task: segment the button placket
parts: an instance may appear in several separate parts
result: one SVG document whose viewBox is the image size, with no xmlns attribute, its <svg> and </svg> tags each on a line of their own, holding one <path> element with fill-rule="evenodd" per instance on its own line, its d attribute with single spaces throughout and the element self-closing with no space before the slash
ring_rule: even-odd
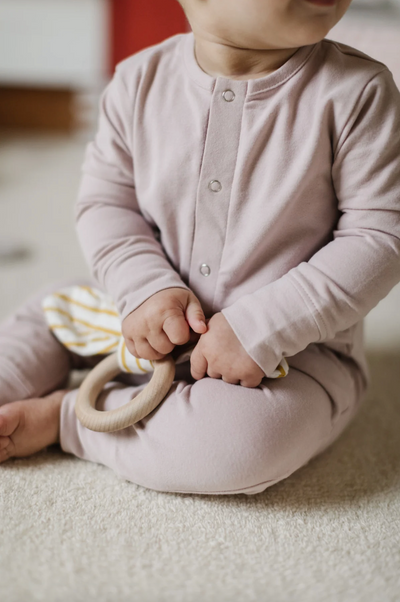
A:
<svg viewBox="0 0 400 602">
<path fill-rule="evenodd" d="M 223 78 L 218 78 L 212 95 L 205 146 L 196 203 L 195 226 L 191 259 L 191 264 L 188 284 L 193 292 L 201 297 L 204 311 L 215 311 L 214 304 L 222 255 L 225 242 L 232 185 L 234 177 L 242 120 L 242 116 L 247 90 L 245 82 L 229 82 L 233 89 L 227 87 L 228 81 Z"/>
</svg>

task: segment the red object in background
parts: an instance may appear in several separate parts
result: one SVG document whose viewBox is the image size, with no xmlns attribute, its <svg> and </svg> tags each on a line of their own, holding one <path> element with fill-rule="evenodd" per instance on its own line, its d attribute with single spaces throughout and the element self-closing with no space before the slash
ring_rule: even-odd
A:
<svg viewBox="0 0 400 602">
<path fill-rule="evenodd" d="M 148 46 L 156 44 L 173 35 L 188 32 L 188 24 L 184 12 L 176 0 L 112 0 L 111 24 L 112 30 L 112 45 L 111 70 L 114 71 L 115 65 L 128 56 Z"/>
</svg>

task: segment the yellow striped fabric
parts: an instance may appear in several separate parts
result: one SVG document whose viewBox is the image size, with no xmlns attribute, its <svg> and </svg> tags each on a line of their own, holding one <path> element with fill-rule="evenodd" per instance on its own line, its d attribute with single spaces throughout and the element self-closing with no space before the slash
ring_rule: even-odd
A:
<svg viewBox="0 0 400 602">
<path fill-rule="evenodd" d="M 121 321 L 117 310 L 110 296 L 92 287 L 76 285 L 64 288 L 45 297 L 42 303 L 42 307 L 48 324 L 54 335 L 66 348 L 75 353 L 82 356 L 104 355 L 114 352 L 118 352 L 118 360 L 121 371 L 134 374 L 142 374 L 154 371 L 154 364 L 149 360 L 137 358 L 128 351 L 121 330 Z M 284 358 L 270 378 L 281 378 L 286 376 L 289 370 L 287 361 Z"/>
<path fill-rule="evenodd" d="M 122 336 L 120 316 L 111 298 L 99 290 L 85 286 L 71 286 L 63 289 L 49 295 L 43 300 L 42 305 L 47 322 L 55 337 L 66 347 L 71 351 L 82 356 L 104 355 L 114 352 L 118 352 L 118 359 L 121 371 L 136 374 L 142 374 L 154 371 L 154 367 L 151 361 L 134 357 L 128 350 Z"/>
</svg>

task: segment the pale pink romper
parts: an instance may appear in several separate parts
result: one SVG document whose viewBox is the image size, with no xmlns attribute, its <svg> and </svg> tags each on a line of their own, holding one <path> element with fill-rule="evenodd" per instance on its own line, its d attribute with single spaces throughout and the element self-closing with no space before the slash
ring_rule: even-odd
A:
<svg viewBox="0 0 400 602">
<path fill-rule="evenodd" d="M 266 77 L 247 81 L 213 78 L 201 70 L 195 59 L 193 33 L 175 36 L 122 62 L 103 96 L 98 135 L 87 151 L 76 214 L 78 235 L 93 278 L 92 284 L 112 295 L 122 319 L 157 291 L 172 287 L 189 288 L 199 297 L 207 318 L 221 310 L 249 355 L 267 374 L 258 388 L 251 389 L 207 377 L 194 382 L 188 362 L 178 368 L 176 381 L 164 402 L 146 418 L 127 430 L 105 435 L 84 429 L 74 416 L 75 390 L 64 396 L 61 417 L 62 450 L 108 466 L 124 478 L 154 490 L 214 494 L 257 493 L 291 474 L 332 443 L 355 415 L 369 380 L 362 340 L 362 319 L 400 279 L 400 95 L 386 66 L 349 47 L 326 40 L 300 49 L 279 69 Z M 94 365 L 100 357 L 84 360 L 64 349 L 47 329 L 40 303 L 45 294 L 72 282 L 61 281 L 41 290 L 0 327 L 0 403 L 41 395 L 65 384 L 70 369 Z M 127 376 L 108 386 L 100 401 L 108 410 L 126 402 L 150 377 Z M 268 379 L 283 356 L 288 359 L 290 375 L 280 380 Z"/>
</svg>

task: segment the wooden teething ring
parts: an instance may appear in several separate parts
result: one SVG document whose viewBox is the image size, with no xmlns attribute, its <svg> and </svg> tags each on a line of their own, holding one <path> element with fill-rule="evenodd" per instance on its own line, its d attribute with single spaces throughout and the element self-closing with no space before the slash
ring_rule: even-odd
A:
<svg viewBox="0 0 400 602">
<path fill-rule="evenodd" d="M 81 384 L 75 406 L 75 412 L 82 425 L 91 430 L 101 432 L 110 432 L 120 430 L 130 426 L 141 420 L 157 407 L 165 397 L 170 389 L 175 377 L 175 362 L 170 353 L 160 360 L 153 360 L 154 372 L 150 381 L 144 389 L 129 402 L 120 408 L 103 412 L 96 410 L 96 402 L 105 384 L 109 382 L 119 374 L 121 370 L 118 364 L 117 354 L 112 354 L 104 359 L 92 370 Z"/>
</svg>

